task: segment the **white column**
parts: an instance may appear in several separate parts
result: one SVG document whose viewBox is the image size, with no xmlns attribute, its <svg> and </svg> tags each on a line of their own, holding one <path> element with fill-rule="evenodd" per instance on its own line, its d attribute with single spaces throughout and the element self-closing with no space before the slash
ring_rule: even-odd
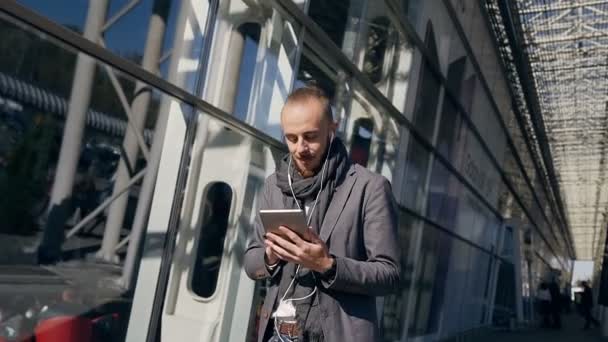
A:
<svg viewBox="0 0 608 342">
<path fill-rule="evenodd" d="M 114 196 L 127 186 L 131 177 L 128 166 L 135 170 L 139 153 L 139 147 L 134 127 L 139 133 L 143 134 L 151 93 L 151 89 L 145 90 L 146 84 L 138 81 L 135 88 L 135 94 L 138 94 L 132 104 L 133 121 L 126 131 L 123 143 L 124 155 L 127 160 L 121 158 L 117 171 L 113 191 Z M 156 0 L 155 10 L 150 19 L 142 66 L 146 70 L 156 74 L 158 70 L 168 11 L 167 0 Z M 109 262 L 118 263 L 119 260 L 114 251 L 120 239 L 120 235 L 129 196 L 129 190 L 115 200 L 110 207 L 105 229 L 101 248 L 97 253 L 97 258 Z"/>
<path fill-rule="evenodd" d="M 165 179 L 160 178 L 168 183 L 175 183 L 178 171 L 181 150 L 186 128 L 179 102 L 168 96 L 163 96 L 154 132 L 154 139 L 147 164 L 147 171 L 141 189 L 124 264 L 120 285 L 127 289 L 133 289 L 140 260 L 140 247 L 144 241 L 149 216 L 155 216 L 150 210 L 155 189 L 158 173 L 164 172 L 159 163 L 164 148 L 171 152 L 164 152 L 169 161 L 164 162 L 165 171 L 171 178 L 165 175 Z M 167 79 L 172 83 L 183 88 L 190 73 L 200 69 L 198 63 L 193 67 L 188 56 L 197 40 L 196 35 L 202 35 L 204 32 L 195 32 L 194 28 L 204 28 L 207 22 L 198 22 L 196 18 L 206 18 L 208 9 L 205 3 L 199 3 L 199 0 L 186 0 L 180 3 L 173 40 L 173 47 Z M 160 261 L 151 261 L 152 258 L 144 253 L 143 257 L 147 259 L 152 263 L 140 278 L 139 282 L 147 284 L 155 283 L 152 287 L 144 286 L 137 290 L 134 302 L 145 303 L 133 308 L 147 314 L 141 317 L 142 324 L 148 324 L 146 318 L 151 310 L 152 301 L 148 299 L 154 294 Z M 151 228 L 157 230 L 153 232 L 162 237 L 153 238 L 149 237 L 145 244 L 155 244 L 164 239 L 169 218 L 173 195 L 172 193 L 157 201 L 165 200 L 159 207 L 170 208 L 163 212 L 156 212 L 156 216 L 152 220 L 157 220 Z M 140 327 L 129 330 L 129 336 L 138 336 L 132 340 L 137 340 L 142 337 L 137 334 L 147 330 Z M 163 145 L 165 138 L 170 140 L 170 148 Z M 164 219 L 163 223 L 158 222 L 160 216 Z M 156 251 L 146 250 L 153 255 Z"/>
<path fill-rule="evenodd" d="M 65 123 L 61 147 L 51 197 L 49 219 L 43 237 L 39 252 L 41 257 L 46 262 L 51 262 L 59 256 L 64 237 L 63 233 L 65 222 L 69 213 L 70 204 L 86 120 L 86 115 L 89 108 L 92 86 L 95 71 L 96 61 L 83 53 L 78 53 L 67 116 Z M 84 37 L 92 41 L 97 41 L 104 23 L 108 6 L 108 0 L 90 0 L 84 32 Z"/>
</svg>

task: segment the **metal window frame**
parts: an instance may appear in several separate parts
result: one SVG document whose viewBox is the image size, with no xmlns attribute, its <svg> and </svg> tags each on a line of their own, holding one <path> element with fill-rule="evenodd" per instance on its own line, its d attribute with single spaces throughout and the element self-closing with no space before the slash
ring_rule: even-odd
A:
<svg viewBox="0 0 608 342">
<path fill-rule="evenodd" d="M 475 124 L 471 120 L 470 115 L 465 115 L 467 112 L 458 99 L 447 86 L 447 81 L 443 75 L 440 66 L 433 62 L 422 40 L 411 24 L 408 18 L 405 18 L 399 11 L 393 0 L 385 0 L 389 6 L 393 5 L 393 11 L 389 12 L 396 17 L 396 21 L 400 23 L 402 32 L 419 49 L 429 66 L 439 78 L 445 90 L 445 92 L 457 108 L 458 115 L 460 115 L 482 147 L 482 148 L 500 174 L 503 181 L 509 189 L 524 212 L 530 221 L 536 228 L 539 234 L 555 255 L 559 255 L 555 251 L 552 245 L 540 230 L 538 225 L 534 220 L 528 209 L 523 203 L 518 192 L 515 191 L 510 180 L 481 135 Z M 513 142 L 510 132 L 507 130 L 506 125 L 499 113 L 497 105 L 491 92 L 489 92 L 489 87 L 476 59 L 472 53 L 472 49 L 464 37 L 464 33 L 458 21 L 454 19 L 453 9 L 448 1 L 444 0 L 444 4 L 460 37 L 468 57 L 472 63 L 483 87 L 495 115 L 507 139 L 507 143 L 530 190 L 539 208 L 543 208 L 542 207 L 521 160 Z M 541 212 L 549 227 L 552 227 L 544 211 Z M 557 236 L 552 230 L 553 236 L 557 241 Z"/>
<path fill-rule="evenodd" d="M 498 210 L 492 206 L 486 198 L 442 155 L 435 149 L 431 142 L 416 129 L 411 121 L 401 114 L 394 106 L 375 86 L 340 50 L 330 38 L 323 32 L 321 28 L 306 15 L 290 0 L 272 0 L 278 6 L 277 10 L 282 11 L 287 15 L 298 21 L 307 28 L 307 35 L 308 39 L 315 39 L 320 46 L 326 49 L 323 54 L 332 59 L 348 73 L 355 81 L 385 112 L 389 117 L 402 127 L 406 128 L 409 132 L 435 159 L 439 160 L 446 169 L 452 174 L 499 219 L 503 219 Z M 429 69 L 435 74 L 437 70 Z"/>
<path fill-rule="evenodd" d="M 23 23 L 48 35 L 66 45 L 93 58 L 99 62 L 106 64 L 135 79 L 139 80 L 156 89 L 190 106 L 194 109 L 217 119 L 232 128 L 257 137 L 263 142 L 276 148 L 284 150 L 285 146 L 272 137 L 261 131 L 240 121 L 233 116 L 215 107 L 191 93 L 150 72 L 146 71 L 136 64 L 120 57 L 78 34 L 28 9 L 14 0 L 2 0 L 0 4 L 0 12 L 4 13 L 18 22 Z"/>
<path fill-rule="evenodd" d="M 61 42 L 119 70 L 191 106 L 194 110 L 203 112 L 242 132 L 255 136 L 263 142 L 278 149 L 284 150 L 285 146 L 273 138 L 258 130 L 238 120 L 231 115 L 216 108 L 201 99 L 161 78 L 142 69 L 138 66 L 117 56 L 77 34 L 54 23 L 47 19 L 28 10 L 12 0 L 7 0 L 0 3 L 0 11 L 15 19 L 50 35 Z M 488 203 L 484 196 L 453 167 L 413 126 L 380 92 L 340 51 L 318 27 L 296 7 L 296 11 L 290 8 L 291 0 L 275 0 L 282 6 L 289 8 L 289 14 L 301 22 L 316 40 L 329 47 L 328 51 L 356 80 L 368 94 L 387 110 L 389 117 L 409 130 L 419 143 L 436 158 L 493 213 L 502 220 L 500 213 Z M 492 161 L 496 162 L 488 147 L 477 131 L 477 138 Z M 505 183 L 514 196 L 518 196 L 509 185 L 505 173 L 501 168 L 497 167 Z M 477 247 L 474 243 L 453 233 L 453 237 Z M 439 79 L 444 88 L 450 93 L 442 74 L 435 70 L 440 75 Z M 442 227 L 425 218 L 425 222 L 437 227 Z M 471 132 L 476 132 L 476 126 L 470 125 Z M 554 254 L 552 246 L 545 241 Z M 528 209 L 520 203 L 525 212 Z M 421 215 L 411 212 L 422 219 Z M 459 101 L 454 101 L 455 104 L 460 105 Z M 415 44 L 423 52 L 419 44 Z M 540 231 L 541 238 L 545 239 Z M 411 38 L 411 33 L 406 37 Z M 481 72 L 477 75 L 482 77 Z"/>
<path fill-rule="evenodd" d="M 354 64 L 343 55 L 341 51 L 312 19 L 306 15 L 290 0 L 273 0 L 273 2 L 283 8 L 285 12 L 307 28 L 309 35 L 325 48 L 325 53 L 336 60 L 377 102 L 387 110 L 386 112 L 390 117 L 409 130 L 410 134 L 416 138 L 419 143 L 437 159 L 441 161 L 443 165 L 487 207 L 501 220 L 504 220 L 497 209 L 490 205 L 486 198 L 447 161 L 434 147 L 430 142 L 418 132 L 411 122 L 400 113 L 392 104 L 362 73 Z M 529 210 L 525 205 L 519 194 L 515 189 L 510 180 L 481 136 L 477 128 L 464 113 L 466 112 L 461 104 L 447 86 L 447 82 L 439 67 L 428 59 L 428 55 L 423 43 L 407 19 L 402 17 L 398 11 L 394 9 L 388 13 L 394 15 L 401 24 L 407 38 L 410 38 L 427 60 L 432 70 L 440 80 L 450 98 L 459 110 L 458 112 L 468 124 L 472 132 L 501 176 L 503 183 L 507 186 L 543 241 L 554 255 L 558 255 L 553 245 L 538 227 Z M 497 112 L 497 106 L 491 94 L 486 94 L 494 110 L 494 114 L 498 117 L 506 137 L 512 144 L 512 140 L 504 122 Z M 538 199 L 520 159 L 517 150 L 513 149 L 513 154 L 527 182 L 532 194 Z M 549 221 L 543 210 L 543 216 L 550 227 Z M 389 10 L 391 0 L 386 0 Z M 484 76 L 478 72 L 479 78 Z M 555 234 L 553 239 L 558 240 Z M 537 202 L 538 207 L 543 207 Z"/>
</svg>

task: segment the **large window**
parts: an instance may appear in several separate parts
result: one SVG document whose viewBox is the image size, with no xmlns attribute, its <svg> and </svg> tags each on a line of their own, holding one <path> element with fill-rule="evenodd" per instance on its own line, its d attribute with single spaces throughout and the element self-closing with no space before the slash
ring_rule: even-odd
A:
<svg viewBox="0 0 608 342">
<path fill-rule="evenodd" d="M 432 23 L 428 22 L 425 38 L 425 45 L 430 55 L 430 60 L 424 59 L 421 65 L 418 87 L 418 93 L 416 97 L 416 102 L 412 121 L 414 125 L 420 132 L 424 136 L 429 140 L 432 140 L 437 112 L 437 108 L 439 100 L 440 84 L 438 79 L 431 69 L 430 63 L 438 65 L 438 59 L 437 50 Z"/>
<path fill-rule="evenodd" d="M 260 25 L 256 23 L 244 23 L 237 30 L 243 45 L 239 71 L 239 75 L 237 87 L 237 92 L 235 97 L 234 114 L 242 120 L 247 120 L 248 111 L 254 83 L 254 79 L 258 49 L 261 31 Z M 236 53 L 235 48 L 232 53 Z"/>
<path fill-rule="evenodd" d="M 329 37 L 337 46 L 341 47 L 345 36 L 347 21 L 349 17 L 350 4 L 349 0 L 339 1 L 311 0 L 309 6 L 308 15 L 326 32 Z M 359 3 L 359 0 L 354 1 Z"/>
<path fill-rule="evenodd" d="M 352 135 L 352 141 L 350 153 L 350 157 L 352 161 L 366 167 L 368 163 L 372 138 L 374 130 L 373 121 L 368 118 L 359 118 L 354 125 Z"/>
<path fill-rule="evenodd" d="M 111 66 L 88 57 L 85 62 L 78 51 L 23 23 L 2 14 L 0 20 L 0 101 L 7 106 L 0 106 L 0 130 L 6 132 L 0 139 L 0 189 L 4 196 L 0 203 L 0 251 L 0 265 L 11 265 L 3 270 L 1 304 L 3 312 L 9 304 L 11 314 L 25 319 L 20 331 L 8 338 L 28 339 L 41 333 L 41 329 L 50 329 L 47 320 L 59 316 L 72 316 L 76 325 L 76 316 L 85 316 L 100 340 L 123 341 L 126 327 L 112 316 L 127 322 L 130 316 L 133 283 L 131 277 L 122 277 L 125 264 L 136 268 L 139 263 L 135 253 L 129 253 L 129 244 L 133 231 L 143 229 L 143 221 L 134 222 L 143 199 L 150 200 L 143 188 L 143 181 L 149 166 L 149 150 L 156 140 L 155 129 L 158 122 L 168 119 L 161 110 L 162 104 L 176 103 L 174 99 L 151 87 L 142 88 L 140 83 Z M 31 284 L 25 287 L 15 285 L 14 281 Z M 146 220 L 148 213 L 139 212 L 140 217 Z M 28 310 L 34 314 L 29 317 L 23 316 Z M 85 64 L 89 72 L 82 72 Z"/>
</svg>

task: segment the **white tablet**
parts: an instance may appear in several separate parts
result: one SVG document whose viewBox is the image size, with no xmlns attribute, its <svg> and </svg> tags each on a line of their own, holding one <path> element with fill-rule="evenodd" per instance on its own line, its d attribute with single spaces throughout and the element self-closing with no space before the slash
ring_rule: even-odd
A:
<svg viewBox="0 0 608 342">
<path fill-rule="evenodd" d="M 302 236 L 303 236 L 307 228 L 305 213 L 299 209 L 263 209 L 259 211 L 261 220 L 266 232 L 277 232 L 280 226 L 285 226 Z"/>
</svg>

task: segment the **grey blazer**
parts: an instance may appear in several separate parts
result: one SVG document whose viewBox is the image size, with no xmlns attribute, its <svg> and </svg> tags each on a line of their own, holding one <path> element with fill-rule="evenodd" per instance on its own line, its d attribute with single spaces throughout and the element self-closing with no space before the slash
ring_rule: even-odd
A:
<svg viewBox="0 0 608 342">
<path fill-rule="evenodd" d="M 400 258 L 397 234 L 397 211 L 390 184 L 385 178 L 353 163 L 343 182 L 336 189 L 320 230 L 320 238 L 327 243 L 329 251 L 336 259 L 336 277 L 330 282 L 321 282 L 318 297 L 325 341 L 330 342 L 353 341 L 376 341 L 380 339 L 375 296 L 383 296 L 397 291 L 400 281 Z M 264 261 L 265 250 L 263 241 L 264 229 L 258 216 L 255 223 L 253 234 L 245 254 L 245 270 L 249 277 L 258 280 L 270 278 L 269 286 L 261 313 L 258 337 L 258 342 L 262 341 L 277 295 L 280 275 L 277 269 L 270 275 Z M 275 209 L 283 207 L 282 194 L 276 183 L 276 174 L 267 177 L 259 202 L 258 209 Z"/>
</svg>

